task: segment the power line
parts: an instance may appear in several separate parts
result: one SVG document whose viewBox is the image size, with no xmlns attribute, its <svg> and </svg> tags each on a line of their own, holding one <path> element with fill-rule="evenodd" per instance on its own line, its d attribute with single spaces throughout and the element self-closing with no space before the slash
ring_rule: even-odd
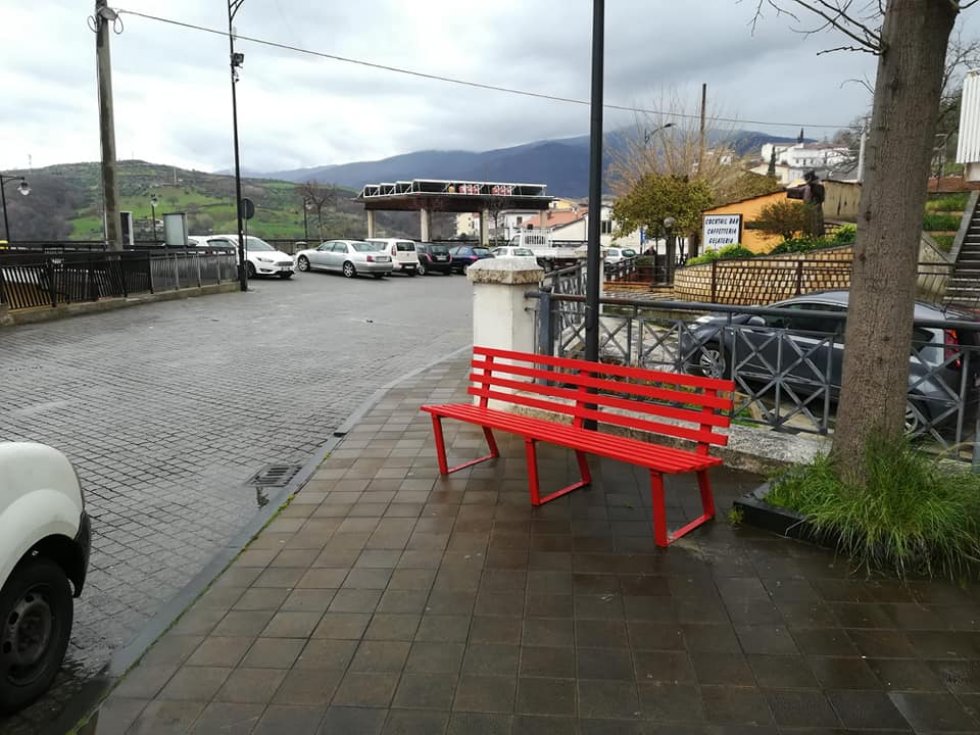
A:
<svg viewBox="0 0 980 735">
<path fill-rule="evenodd" d="M 419 78 L 473 88 L 589 107 L 589 100 L 566 97 L 489 84 L 424 72 L 317 51 L 264 39 L 236 34 L 236 39 L 261 45 L 311 56 Z M 708 121 L 777 127 L 832 129 L 836 130 L 848 127 L 844 125 L 817 124 L 810 122 L 781 122 L 709 116 Z M 117 9 L 118 14 L 126 14 L 170 25 L 226 37 L 226 31 L 131 10 Z M 700 120 L 700 115 L 665 111 L 607 103 L 602 107 L 613 110 L 696 120 Z"/>
</svg>

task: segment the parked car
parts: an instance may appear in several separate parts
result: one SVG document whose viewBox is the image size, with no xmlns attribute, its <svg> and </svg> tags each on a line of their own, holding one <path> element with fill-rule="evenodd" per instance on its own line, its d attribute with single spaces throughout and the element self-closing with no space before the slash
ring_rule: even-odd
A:
<svg viewBox="0 0 980 735">
<path fill-rule="evenodd" d="M 24 707 L 44 692 L 60 669 L 69 641 L 73 620 L 73 597 L 81 595 L 87 571 L 90 545 L 90 526 L 78 477 L 69 460 L 56 449 L 42 444 L 21 442 L 0 442 L 0 712 L 9 713 Z"/>
<path fill-rule="evenodd" d="M 416 252 L 419 259 L 418 274 L 425 275 L 434 272 L 452 274 L 452 259 L 448 245 L 434 243 L 416 243 Z"/>
<path fill-rule="evenodd" d="M 300 271 L 324 270 L 341 272 L 346 278 L 353 278 L 360 274 L 371 275 L 379 279 L 391 274 L 393 269 L 392 256 L 379 250 L 377 244 L 363 241 L 349 240 L 333 240 L 322 243 L 315 248 L 300 251 L 297 255 L 297 265 Z"/>
<path fill-rule="evenodd" d="M 416 243 L 411 240 L 392 238 L 366 238 L 366 242 L 378 245 L 380 250 L 391 257 L 393 265 L 393 272 L 406 274 L 413 277 L 418 273 L 419 260 L 416 250 Z"/>
<path fill-rule="evenodd" d="M 603 249 L 605 269 L 608 269 L 622 262 L 637 257 L 637 251 L 631 248 L 610 247 Z"/>
<path fill-rule="evenodd" d="M 480 246 L 460 245 L 450 249 L 450 255 L 452 259 L 452 271 L 455 272 L 465 274 L 469 266 L 481 259 L 494 257 L 488 248 Z"/>
<path fill-rule="evenodd" d="M 490 251 L 494 258 L 528 258 L 533 259 L 537 263 L 535 253 L 530 248 L 515 246 L 499 246 Z"/>
<path fill-rule="evenodd" d="M 252 278 L 258 275 L 267 276 L 278 276 L 282 279 L 288 279 L 292 277 L 295 271 L 295 264 L 293 258 L 288 254 L 278 250 L 265 241 L 253 236 L 245 236 L 246 273 L 248 277 Z M 192 245 L 199 247 L 232 247 L 235 251 L 237 264 L 238 240 L 238 235 L 215 235 L 211 236 L 192 236 L 188 238 Z"/>
<path fill-rule="evenodd" d="M 789 310 L 787 315 L 732 314 L 730 323 L 747 327 L 736 330 L 725 330 L 729 315 L 711 315 L 700 318 L 680 338 L 680 349 L 688 372 L 715 377 L 733 377 L 756 383 L 768 383 L 776 371 L 785 372 L 782 379 L 792 391 L 801 396 L 812 396 L 828 385 L 831 400 L 836 401 L 840 392 L 844 347 L 844 321 L 820 315 L 827 312 L 847 315 L 848 291 L 829 291 L 792 298 L 770 306 Z M 980 332 L 967 332 L 913 324 L 913 350 L 909 360 L 909 398 L 906 413 L 906 432 L 913 436 L 952 416 L 963 382 L 963 359 L 956 358 L 962 346 L 980 347 Z M 974 315 L 949 308 L 943 309 L 924 303 L 915 303 L 914 321 L 977 321 Z M 969 403 L 975 402 L 977 377 L 980 373 L 980 350 L 968 360 L 970 374 L 966 376 Z M 736 376 L 732 376 L 731 356 L 734 352 Z"/>
</svg>

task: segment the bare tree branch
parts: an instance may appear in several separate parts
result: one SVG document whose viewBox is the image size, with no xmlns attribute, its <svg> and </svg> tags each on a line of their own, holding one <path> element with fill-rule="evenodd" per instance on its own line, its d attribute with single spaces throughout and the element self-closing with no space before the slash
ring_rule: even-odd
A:
<svg viewBox="0 0 980 735">
<path fill-rule="evenodd" d="M 821 18 L 824 22 L 812 29 L 797 29 L 797 31 L 809 36 L 832 27 L 854 41 L 857 46 L 844 46 L 822 52 L 845 50 L 859 50 L 879 56 L 884 50 L 881 40 L 880 24 L 877 28 L 871 24 L 873 20 L 880 17 L 883 11 L 881 2 L 872 2 L 867 7 L 875 7 L 874 11 L 868 14 L 866 18 L 859 17 L 859 11 L 852 10 L 855 0 L 783 0 L 792 3 Z M 787 15 L 800 23 L 800 17 L 788 10 L 777 0 L 756 0 L 756 10 L 750 25 L 754 31 L 766 8 L 772 8 L 778 15 Z"/>
</svg>

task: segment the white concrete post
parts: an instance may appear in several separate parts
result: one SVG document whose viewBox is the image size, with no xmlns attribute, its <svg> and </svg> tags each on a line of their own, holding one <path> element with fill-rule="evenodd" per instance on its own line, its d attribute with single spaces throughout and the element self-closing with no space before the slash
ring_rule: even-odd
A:
<svg viewBox="0 0 980 735">
<path fill-rule="evenodd" d="M 375 237 L 376 222 L 375 221 L 375 210 L 366 210 L 367 230 L 367 237 L 370 238 Z"/>
<path fill-rule="evenodd" d="M 426 208 L 422 208 L 420 211 L 420 242 L 430 242 L 431 218 L 431 212 Z"/>
<path fill-rule="evenodd" d="M 468 268 L 467 275 L 473 286 L 473 345 L 534 353 L 535 301 L 525 298 L 524 293 L 537 287 L 545 272 L 534 263 L 528 264 L 519 259 L 482 259 Z"/>
</svg>

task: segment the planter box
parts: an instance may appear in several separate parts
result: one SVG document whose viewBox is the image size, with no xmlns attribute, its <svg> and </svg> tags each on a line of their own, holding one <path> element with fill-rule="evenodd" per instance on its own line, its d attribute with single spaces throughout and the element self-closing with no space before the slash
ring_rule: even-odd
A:
<svg viewBox="0 0 980 735">
<path fill-rule="evenodd" d="M 832 549 L 839 548 L 840 538 L 836 532 L 820 532 L 800 514 L 794 511 L 769 504 L 765 499 L 771 488 L 767 481 L 749 493 L 734 501 L 733 506 L 743 514 L 742 522 L 747 525 L 770 531 L 784 537 L 803 541 Z"/>
</svg>

